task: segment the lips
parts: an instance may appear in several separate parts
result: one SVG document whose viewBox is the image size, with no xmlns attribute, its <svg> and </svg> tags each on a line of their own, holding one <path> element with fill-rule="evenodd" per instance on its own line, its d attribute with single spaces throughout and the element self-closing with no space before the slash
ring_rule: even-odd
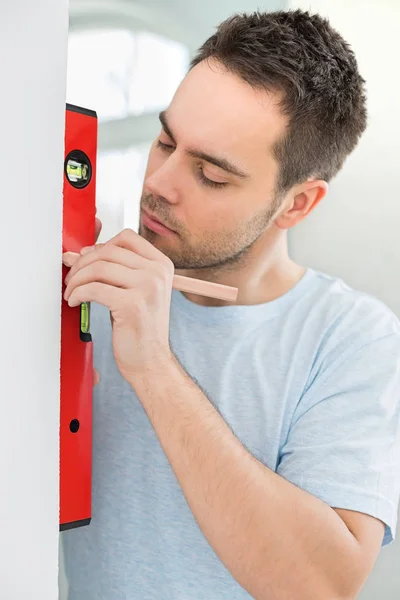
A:
<svg viewBox="0 0 400 600">
<path fill-rule="evenodd" d="M 153 214 L 148 213 L 142 209 L 143 217 L 143 224 L 148 228 L 157 233 L 163 234 L 165 235 L 169 233 L 174 233 L 174 230 L 165 225 L 160 221 L 159 221 L 157 217 L 152 215 Z"/>
<path fill-rule="evenodd" d="M 171 230 L 173 230 L 169 227 L 158 218 L 157 216 L 150 213 L 146 211 L 143 211 L 151 220 Z"/>
</svg>

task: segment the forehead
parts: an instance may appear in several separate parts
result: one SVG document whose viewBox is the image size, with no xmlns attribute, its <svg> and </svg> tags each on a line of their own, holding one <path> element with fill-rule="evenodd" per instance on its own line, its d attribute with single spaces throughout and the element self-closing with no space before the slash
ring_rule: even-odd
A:
<svg viewBox="0 0 400 600">
<path fill-rule="evenodd" d="M 280 113 L 277 104 L 280 99 L 278 95 L 254 89 L 237 76 L 224 70 L 216 62 L 209 64 L 204 61 L 192 69 L 186 76 L 178 88 L 167 111 L 169 125 L 179 143 L 188 144 L 204 151 L 213 151 L 252 161 L 258 156 L 265 166 L 265 161 L 275 141 L 283 135 L 287 121 Z"/>
</svg>

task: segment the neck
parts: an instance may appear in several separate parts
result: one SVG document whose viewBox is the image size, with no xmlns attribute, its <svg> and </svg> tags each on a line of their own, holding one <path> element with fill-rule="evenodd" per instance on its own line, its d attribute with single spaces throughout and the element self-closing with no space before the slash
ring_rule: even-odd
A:
<svg viewBox="0 0 400 600">
<path fill-rule="evenodd" d="M 287 292 L 301 279 L 305 272 L 305 268 L 293 262 L 288 255 L 287 233 L 271 228 L 264 233 L 246 253 L 236 263 L 216 268 L 193 270 L 176 270 L 177 274 L 237 287 L 238 289 L 237 305 L 248 305 L 259 304 L 274 300 Z M 194 303 L 205 306 L 221 306 L 230 305 L 232 303 L 188 293 L 184 293 L 185 297 Z"/>
</svg>

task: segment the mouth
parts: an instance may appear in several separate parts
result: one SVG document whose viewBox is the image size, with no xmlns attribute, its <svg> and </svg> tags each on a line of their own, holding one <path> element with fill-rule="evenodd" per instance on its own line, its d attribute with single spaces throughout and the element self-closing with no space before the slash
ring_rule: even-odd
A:
<svg viewBox="0 0 400 600">
<path fill-rule="evenodd" d="M 161 235 L 170 235 L 176 233 L 171 229 L 169 228 L 161 222 L 154 216 L 147 212 L 142 209 L 142 222 L 144 226 L 152 231 Z"/>
</svg>

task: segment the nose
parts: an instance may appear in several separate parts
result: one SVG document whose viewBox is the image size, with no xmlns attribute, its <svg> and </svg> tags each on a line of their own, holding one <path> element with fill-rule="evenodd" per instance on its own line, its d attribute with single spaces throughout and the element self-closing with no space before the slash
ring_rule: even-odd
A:
<svg viewBox="0 0 400 600">
<path fill-rule="evenodd" d="M 178 183 L 179 179 L 178 174 L 178 166 L 174 163 L 172 155 L 163 164 L 149 175 L 144 182 L 146 190 L 155 196 L 163 197 L 166 200 L 171 203 L 176 203 L 179 198 L 179 194 Z"/>
</svg>

